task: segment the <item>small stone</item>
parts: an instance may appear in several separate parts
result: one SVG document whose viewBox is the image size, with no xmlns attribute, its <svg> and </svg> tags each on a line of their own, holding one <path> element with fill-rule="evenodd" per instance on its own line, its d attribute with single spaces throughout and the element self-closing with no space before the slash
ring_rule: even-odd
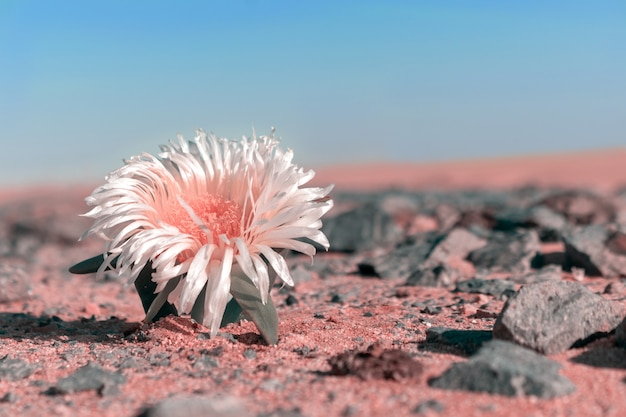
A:
<svg viewBox="0 0 626 417">
<path fill-rule="evenodd" d="M 560 366 L 557 362 L 551 360 L 530 350 L 508 342 L 494 340 L 485 344 L 479 351 L 466 362 L 456 363 L 440 376 L 429 380 L 429 385 L 435 388 L 451 390 L 461 390 L 479 392 L 485 392 L 508 396 L 535 396 L 544 399 L 548 399 L 569 394 L 576 390 L 575 385 L 569 380 L 558 373 Z"/>
<path fill-rule="evenodd" d="M 200 397 L 179 396 L 166 399 L 157 404 L 142 411 L 137 417 L 171 417 L 175 416 L 194 417 L 203 417 L 207 416 L 218 417 L 252 417 L 252 415 L 244 406 L 240 400 L 230 396 L 220 397 Z"/>
<path fill-rule="evenodd" d="M 18 400 L 18 396 L 14 393 L 9 391 L 10 392 L 5 393 L 0 399 L 0 403 L 14 403 Z"/>
<path fill-rule="evenodd" d="M 469 280 L 458 282 L 456 285 L 455 291 L 460 292 L 484 294 L 491 295 L 499 297 L 503 295 L 510 295 L 514 293 L 514 284 L 510 281 L 499 279 L 488 279 L 474 278 Z"/>
<path fill-rule="evenodd" d="M 297 298 L 291 294 L 289 294 L 285 299 L 285 304 L 288 306 L 292 306 L 298 304 L 299 302 Z"/>
<path fill-rule="evenodd" d="M 1 263 L 0 264 L 0 303 L 4 303 L 16 301 L 29 298 L 31 294 L 31 281 L 30 276 L 24 267 Z"/>
<path fill-rule="evenodd" d="M 243 356 L 247 359 L 251 359 L 250 360 L 258 358 L 257 357 L 257 352 L 253 349 L 247 349 L 243 352 Z"/>
<path fill-rule="evenodd" d="M 394 349 L 390 350 L 383 350 L 380 346 L 375 344 L 370 346 L 366 351 L 351 351 L 337 355 L 329 359 L 332 375 L 355 375 L 364 380 L 373 379 L 389 379 L 399 381 L 399 380 L 415 378 L 422 373 L 423 369 L 421 363 L 417 362 L 407 353 L 403 351 Z"/>
<path fill-rule="evenodd" d="M 524 286 L 508 300 L 494 325 L 493 333 L 495 338 L 510 341 L 548 355 L 562 352 L 568 349 L 576 342 L 600 332 L 607 333 L 616 328 L 624 318 L 623 308 L 617 303 L 605 299 L 601 296 L 593 293 L 580 283 L 560 281 L 548 281 Z"/>
<path fill-rule="evenodd" d="M 14 359 L 7 355 L 0 359 L 0 380 L 11 381 L 15 381 L 27 378 L 38 368 L 37 365 L 31 364 L 19 359 Z"/>
<path fill-rule="evenodd" d="M 109 372 L 96 365 L 89 363 L 65 378 L 60 379 L 56 384 L 51 393 L 54 394 L 69 394 L 80 391 L 95 390 L 102 396 L 116 394 L 118 385 L 126 383 L 126 379 L 120 372 Z"/>
</svg>

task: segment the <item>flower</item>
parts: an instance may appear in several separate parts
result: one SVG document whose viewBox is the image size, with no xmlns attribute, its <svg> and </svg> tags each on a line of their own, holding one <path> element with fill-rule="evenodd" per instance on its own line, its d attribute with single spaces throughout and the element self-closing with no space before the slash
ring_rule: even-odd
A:
<svg viewBox="0 0 626 417">
<path fill-rule="evenodd" d="M 151 264 L 157 294 L 170 283 L 167 298 L 182 313 L 190 313 L 198 299 L 204 307 L 202 324 L 210 328 L 211 336 L 216 334 L 230 298 L 231 280 L 238 274 L 243 274 L 253 283 L 263 304 L 267 304 L 270 288 L 270 274 L 274 272 L 286 284 L 292 287 L 293 281 L 285 260 L 279 252 L 284 249 L 294 250 L 313 257 L 316 243 L 328 250 L 329 242 L 321 230 L 321 217 L 334 205 L 328 196 L 332 188 L 302 188 L 314 175 L 314 171 L 305 171 L 292 163 L 293 151 L 283 151 L 273 134 L 234 141 L 215 137 L 199 129 L 193 141 L 186 141 L 179 134 L 178 141 L 160 147 L 162 152 L 155 156 L 145 153 L 124 161 L 125 165 L 108 175 L 105 184 L 95 189 L 85 202 L 93 208 L 83 216 L 94 218 L 94 223 L 84 235 L 96 234 L 104 239 L 104 261 L 96 273 L 100 275 L 109 269 L 120 275 L 127 275 L 129 282 L 134 282 L 146 265 Z"/>
</svg>

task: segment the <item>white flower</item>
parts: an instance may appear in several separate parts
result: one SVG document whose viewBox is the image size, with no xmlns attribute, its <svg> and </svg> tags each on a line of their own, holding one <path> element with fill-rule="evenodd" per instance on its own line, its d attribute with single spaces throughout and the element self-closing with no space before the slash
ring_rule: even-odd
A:
<svg viewBox="0 0 626 417">
<path fill-rule="evenodd" d="M 163 146 L 158 157 L 145 153 L 125 161 L 125 165 L 108 175 L 106 184 L 96 189 L 85 201 L 94 208 L 84 215 L 94 219 L 94 224 L 84 235 L 95 234 L 105 239 L 104 252 L 105 261 L 99 269 L 99 275 L 109 268 L 133 282 L 149 261 L 154 269 L 152 279 L 157 285 L 156 293 L 162 291 L 170 280 L 183 276 L 168 297 L 181 313 L 189 313 L 206 285 L 203 324 L 210 328 L 212 336 L 217 332 L 229 298 L 230 276 L 234 265 L 248 277 L 259 290 L 262 302 L 266 303 L 270 290 L 269 265 L 288 286 L 294 284 L 284 258 L 276 250 L 291 249 L 313 257 L 315 253 L 314 241 L 328 250 L 328 240 L 321 231 L 321 216 L 332 207 L 332 201 L 327 196 L 332 188 L 300 188 L 314 177 L 314 171 L 305 171 L 292 163 L 292 150 L 283 151 L 273 135 L 233 141 L 215 137 L 198 130 L 194 141 L 186 141 L 179 135 L 178 142 Z"/>
</svg>

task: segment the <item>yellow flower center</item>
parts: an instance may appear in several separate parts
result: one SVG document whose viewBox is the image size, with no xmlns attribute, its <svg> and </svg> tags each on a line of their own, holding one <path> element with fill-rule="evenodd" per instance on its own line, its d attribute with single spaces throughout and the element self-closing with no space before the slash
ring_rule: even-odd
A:
<svg viewBox="0 0 626 417">
<path fill-rule="evenodd" d="M 242 210 L 237 204 L 218 195 L 201 195 L 180 197 L 176 200 L 171 200 L 165 210 L 164 221 L 176 227 L 183 233 L 191 235 L 203 244 L 213 243 L 218 244 L 220 235 L 224 235 L 229 239 L 241 235 L 240 224 Z"/>
</svg>

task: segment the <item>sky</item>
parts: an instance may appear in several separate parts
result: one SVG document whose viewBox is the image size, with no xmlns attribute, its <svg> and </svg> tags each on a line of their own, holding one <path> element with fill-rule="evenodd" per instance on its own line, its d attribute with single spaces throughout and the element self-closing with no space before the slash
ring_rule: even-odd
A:
<svg viewBox="0 0 626 417">
<path fill-rule="evenodd" d="M 180 134 L 191 140 L 197 127 L 231 139 L 266 133 L 274 126 L 283 146 L 294 150 L 296 162 L 308 169 L 336 164 L 381 161 L 423 162 L 562 152 L 623 146 L 626 142 L 626 3 L 622 1 L 417 1 L 294 1 L 212 0 L 207 1 L 111 0 L 1 0 L 0 13 L 0 186 L 96 181 L 123 164 L 123 159 L 144 152 L 159 153 L 159 146 Z"/>
</svg>

